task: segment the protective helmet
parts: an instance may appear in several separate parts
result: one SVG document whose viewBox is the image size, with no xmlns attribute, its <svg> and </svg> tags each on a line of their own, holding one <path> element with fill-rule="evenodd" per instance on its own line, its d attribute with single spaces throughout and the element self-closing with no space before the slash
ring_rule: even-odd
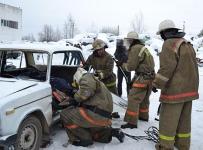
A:
<svg viewBox="0 0 203 150">
<path fill-rule="evenodd" d="M 159 29 L 156 34 L 159 35 L 160 33 L 161 32 L 167 29 L 178 29 L 175 25 L 175 23 L 171 20 L 166 20 L 162 21 L 159 25 Z"/>
<path fill-rule="evenodd" d="M 80 80 L 85 73 L 86 73 L 88 72 L 84 69 L 79 67 L 73 77 L 73 80 L 77 83 L 79 83 Z"/>
<path fill-rule="evenodd" d="M 92 45 L 93 49 L 93 50 L 97 50 L 105 47 L 106 45 L 104 41 L 100 39 L 96 39 L 93 43 Z"/>
<path fill-rule="evenodd" d="M 139 37 L 137 33 L 133 31 L 132 31 L 128 33 L 126 38 L 124 39 L 136 39 L 134 40 L 139 39 Z"/>
</svg>

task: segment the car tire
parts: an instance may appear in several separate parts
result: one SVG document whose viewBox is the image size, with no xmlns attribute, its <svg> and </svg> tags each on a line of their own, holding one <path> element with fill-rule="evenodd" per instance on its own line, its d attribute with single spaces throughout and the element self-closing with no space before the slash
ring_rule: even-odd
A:
<svg viewBox="0 0 203 150">
<path fill-rule="evenodd" d="M 33 116 L 29 116 L 31 117 L 27 117 L 21 124 L 18 130 L 16 144 L 16 150 L 23 150 L 39 150 L 41 144 L 42 138 L 42 126 L 40 121 L 37 117 Z"/>
</svg>

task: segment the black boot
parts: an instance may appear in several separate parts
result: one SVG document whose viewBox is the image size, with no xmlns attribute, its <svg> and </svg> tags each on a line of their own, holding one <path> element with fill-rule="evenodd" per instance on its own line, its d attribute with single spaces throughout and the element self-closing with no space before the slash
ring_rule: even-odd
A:
<svg viewBox="0 0 203 150">
<path fill-rule="evenodd" d="M 143 118 L 139 117 L 139 120 L 143 121 L 148 122 L 148 119 Z"/>
<path fill-rule="evenodd" d="M 79 146 L 81 146 L 85 147 L 89 146 L 93 144 L 93 142 L 88 140 L 83 140 L 81 141 L 74 141 L 73 140 L 72 145 Z"/>
<path fill-rule="evenodd" d="M 123 129 L 127 128 L 134 129 L 132 128 L 137 128 L 137 125 L 132 124 L 128 123 L 121 125 L 122 130 Z"/>
<path fill-rule="evenodd" d="M 120 116 L 118 112 L 114 112 L 111 114 L 112 118 L 120 118 Z"/>
<path fill-rule="evenodd" d="M 114 129 L 112 129 L 112 136 L 117 138 L 121 143 L 123 143 L 125 135 L 124 134 L 121 130 L 122 129 L 116 128 Z"/>
</svg>

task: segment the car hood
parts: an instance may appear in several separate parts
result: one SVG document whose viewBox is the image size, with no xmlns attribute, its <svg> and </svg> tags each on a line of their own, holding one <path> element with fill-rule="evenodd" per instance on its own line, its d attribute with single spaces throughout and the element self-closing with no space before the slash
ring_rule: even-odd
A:
<svg viewBox="0 0 203 150">
<path fill-rule="evenodd" d="M 0 90 L 1 88 L 0 95 L 0 99 L 7 96 L 17 93 L 24 90 L 32 87 L 37 85 L 38 83 L 34 81 L 28 81 L 22 80 L 12 79 L 4 78 L 0 78 Z"/>
</svg>

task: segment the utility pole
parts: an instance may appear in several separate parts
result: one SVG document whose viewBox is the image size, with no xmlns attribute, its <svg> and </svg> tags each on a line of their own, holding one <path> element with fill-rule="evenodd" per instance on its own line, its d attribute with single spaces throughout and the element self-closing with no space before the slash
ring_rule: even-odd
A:
<svg viewBox="0 0 203 150">
<path fill-rule="evenodd" d="M 117 37 L 120 33 L 120 28 L 118 24 L 117 31 Z"/>
<path fill-rule="evenodd" d="M 72 22 L 72 33 L 71 38 L 75 37 L 74 36 L 74 30 L 75 26 L 74 28 L 74 22 Z"/>
<path fill-rule="evenodd" d="M 185 32 L 185 21 L 183 21 L 183 32 Z"/>
</svg>

